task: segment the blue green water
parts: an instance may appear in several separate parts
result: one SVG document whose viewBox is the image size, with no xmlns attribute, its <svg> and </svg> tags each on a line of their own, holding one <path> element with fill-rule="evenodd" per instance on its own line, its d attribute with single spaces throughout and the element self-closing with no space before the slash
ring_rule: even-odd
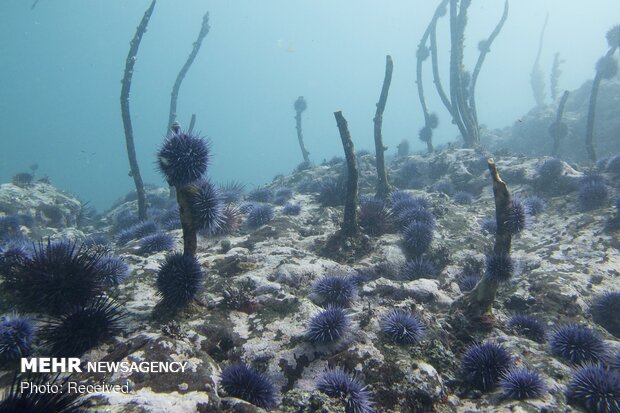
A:
<svg viewBox="0 0 620 413">
<path fill-rule="evenodd" d="M 164 184 L 154 165 L 156 148 L 162 139 L 167 121 L 170 90 L 198 32 L 204 11 L 211 11 L 211 29 L 180 90 L 178 112 L 180 122 L 186 126 L 192 113 L 197 115 L 197 129 L 213 140 L 213 159 L 209 175 L 216 181 L 239 180 L 251 186 L 267 182 L 276 174 L 289 172 L 302 160 L 295 134 L 293 102 L 301 94 L 309 102 L 304 117 L 304 132 L 312 160 L 316 163 L 343 152 L 332 112 L 343 109 L 357 148 L 372 148 L 372 120 L 383 77 L 386 53 L 394 58 L 394 75 L 384 119 L 384 139 L 392 154 L 401 139 L 409 139 L 414 149 L 424 149 L 416 134 L 423 121 L 415 87 L 415 49 L 436 4 L 421 0 L 369 1 L 294 1 L 287 0 L 239 1 L 159 0 L 139 51 L 132 85 L 131 106 L 138 160 L 146 183 Z M 130 40 L 149 0 L 41 0 L 31 11 L 32 0 L 1 0 L 0 5 L 0 182 L 9 182 L 12 175 L 38 162 L 38 175 L 47 174 L 56 186 L 74 193 L 102 209 L 133 187 L 128 165 L 119 106 L 120 83 Z M 565 61 L 559 88 L 575 89 L 594 73 L 594 62 L 607 50 L 603 35 L 620 17 L 620 3 L 616 0 L 579 1 L 545 0 L 513 0 L 506 26 L 496 41 L 479 78 L 477 93 L 480 123 L 496 128 L 510 125 L 534 105 L 528 79 L 536 52 L 539 33 L 547 11 L 550 15 L 540 67 L 547 74 L 556 51 Z M 473 0 L 467 32 L 466 64 L 472 67 L 477 56 L 476 43 L 489 34 L 502 12 L 502 1 Z M 425 85 L 430 108 L 439 114 L 440 126 L 435 135 L 436 143 L 457 141 L 457 131 L 436 96 L 427 66 Z M 445 18 L 439 41 L 448 62 Z"/>
</svg>

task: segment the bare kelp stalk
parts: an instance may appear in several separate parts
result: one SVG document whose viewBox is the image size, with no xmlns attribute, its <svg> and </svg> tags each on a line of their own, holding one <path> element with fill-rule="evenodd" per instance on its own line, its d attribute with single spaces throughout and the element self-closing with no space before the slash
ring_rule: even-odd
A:
<svg viewBox="0 0 620 413">
<path fill-rule="evenodd" d="M 438 7 L 429 26 L 430 48 L 432 59 L 434 82 L 442 102 L 449 112 L 453 121 L 457 126 L 463 138 L 465 147 L 474 148 L 479 146 L 480 138 L 475 102 L 475 84 L 482 65 L 490 49 L 490 45 L 495 39 L 501 30 L 507 17 L 508 7 L 506 0 L 502 17 L 489 37 L 481 43 L 480 53 L 474 74 L 475 80 L 463 67 L 465 30 L 467 23 L 467 15 L 468 9 L 471 4 L 471 0 L 449 0 L 450 29 L 450 74 L 449 97 L 445 92 L 439 76 L 436 30 L 436 20 L 444 14 L 447 1 L 443 0 Z M 421 131 L 421 139 L 425 140 L 433 133 L 428 126 L 436 125 L 437 120 L 433 116 L 425 114 L 426 126 Z M 418 55 L 423 57 L 424 49 L 418 46 Z"/>
<path fill-rule="evenodd" d="M 603 79 L 612 79 L 617 73 L 617 62 L 614 60 L 613 55 L 620 45 L 620 25 L 614 27 L 607 32 L 607 39 L 609 46 L 609 50 L 603 57 L 599 59 L 596 65 L 596 74 L 593 81 L 588 110 L 588 114 L 586 128 L 586 151 L 591 162 L 596 162 L 597 158 L 593 142 L 594 136 L 594 125 L 595 119 L 597 98 L 600 84 Z"/>
<path fill-rule="evenodd" d="M 548 23 L 549 15 L 547 14 L 540 34 L 537 55 L 530 74 L 530 81 L 533 94 L 537 107 L 541 107 L 544 106 L 546 98 L 544 76 L 540 68 L 540 60 L 547 23 Z"/>
<path fill-rule="evenodd" d="M 559 86 L 559 79 L 562 72 L 560 65 L 565 62 L 560 57 L 560 53 L 555 53 L 550 74 L 550 90 L 552 102 L 556 100 L 558 96 Z"/>
<path fill-rule="evenodd" d="M 340 110 L 334 113 L 344 150 L 347 164 L 347 171 L 346 196 L 343 223 L 341 229 L 343 236 L 355 236 L 360 232 L 357 217 L 358 181 L 358 171 L 354 145 L 348 127 L 347 122 Z"/>
<path fill-rule="evenodd" d="M 427 44 L 430 34 L 436 32 L 436 25 L 438 18 L 446 14 L 446 6 L 449 0 L 443 0 L 436 9 L 434 14 L 421 39 L 416 52 L 416 80 L 418 95 L 423 112 L 425 123 L 424 127 L 420 130 L 419 135 L 420 139 L 426 143 L 428 152 L 432 153 L 434 149 L 432 141 L 432 131 L 437 125 L 437 116 L 430 114 L 428 108 L 424 94 L 424 88 L 422 76 L 422 64 L 427 59 L 430 54 L 430 50 Z M 435 54 L 433 61 L 433 69 L 437 68 L 437 59 Z M 436 50 L 436 41 L 432 42 Z M 443 89 L 440 90 L 440 95 L 442 98 Z M 436 82 L 438 78 L 438 70 L 436 79 Z M 437 89 L 441 88 L 440 83 Z"/>
<path fill-rule="evenodd" d="M 565 91 L 560 101 L 557 112 L 555 121 L 550 124 L 549 129 L 549 133 L 553 140 L 553 147 L 552 154 L 555 158 L 559 153 L 560 142 L 568 133 L 568 127 L 566 123 L 562 121 L 562 119 L 566 103 L 569 96 L 569 91 Z"/>
<path fill-rule="evenodd" d="M 382 199 L 386 198 L 390 192 L 385 165 L 385 158 L 384 154 L 387 149 L 383 144 L 382 135 L 382 131 L 383 113 L 385 108 L 392 76 L 393 66 L 392 56 L 386 55 L 386 63 L 385 74 L 382 88 L 374 119 L 374 132 L 376 159 L 376 166 L 378 178 L 376 196 Z"/>
<path fill-rule="evenodd" d="M 500 32 L 508 16 L 509 6 L 508 0 L 505 0 L 503 13 L 498 23 L 488 38 L 479 42 L 479 51 L 480 53 L 472 74 L 469 89 L 469 103 L 475 123 L 477 124 L 478 120 L 475 96 L 475 89 L 478 77 L 486 56 L 489 52 L 492 44 Z"/>
<path fill-rule="evenodd" d="M 512 276 L 513 268 L 512 260 L 510 256 L 512 235 L 510 225 L 513 206 L 511 195 L 506 184 L 500 177 L 495 162 L 490 158 L 487 162 L 493 183 L 493 190 L 495 203 L 497 228 L 493 250 L 487 258 L 487 270 L 485 274 L 474 288 L 454 303 L 451 310 L 452 325 L 454 329 L 468 336 L 477 331 L 486 330 L 493 324 L 493 314 L 492 310 L 498 288 L 501 283 L 506 281 Z"/>
<path fill-rule="evenodd" d="M 177 106 L 178 96 L 181 84 L 194 61 L 201 47 L 203 39 L 204 39 L 210 30 L 209 21 L 209 14 L 208 12 L 204 15 L 200 31 L 196 40 L 193 44 L 193 47 L 185 63 L 178 74 L 172 89 L 171 95 L 168 124 L 166 128 L 166 134 L 170 130 L 177 117 Z M 190 130 L 193 129 L 190 123 Z M 195 123 L 195 118 L 193 115 L 194 121 Z"/>
<path fill-rule="evenodd" d="M 294 108 L 296 113 L 295 117 L 296 123 L 296 129 L 298 141 L 302 154 L 304 163 L 309 164 L 309 152 L 306 150 L 303 137 L 302 126 L 302 114 L 307 108 L 307 103 L 303 96 L 299 96 L 294 103 Z"/>
<path fill-rule="evenodd" d="M 153 0 L 143 17 L 130 44 L 130 49 L 126 61 L 124 75 L 122 82 L 121 94 L 120 98 L 121 110 L 127 149 L 130 166 L 130 176 L 132 176 L 136 187 L 138 206 L 138 216 L 141 221 L 147 219 L 147 208 L 143 182 L 140 173 L 137 161 L 129 105 L 129 96 L 131 85 L 132 76 L 137 54 L 142 37 L 146 30 L 149 21 L 157 0 Z"/>
</svg>

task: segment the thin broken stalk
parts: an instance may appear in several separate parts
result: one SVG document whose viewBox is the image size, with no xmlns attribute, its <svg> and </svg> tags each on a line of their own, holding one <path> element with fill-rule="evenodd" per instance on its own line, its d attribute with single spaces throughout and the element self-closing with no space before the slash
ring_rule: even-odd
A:
<svg viewBox="0 0 620 413">
<path fill-rule="evenodd" d="M 124 129 L 126 144 L 130 167 L 130 176 L 132 176 L 136 187 L 138 206 L 138 216 L 141 221 L 147 219 L 147 210 L 146 199 L 143 182 L 141 177 L 137 160 L 133 135 L 133 130 L 129 105 L 129 97 L 133 72 L 137 54 L 142 37 L 146 30 L 149 21 L 157 0 L 153 0 L 143 17 L 130 44 L 130 49 L 127 56 L 122 84 L 120 99 L 121 111 Z"/>
<path fill-rule="evenodd" d="M 197 38 L 193 45 L 193 47 L 185 63 L 178 74 L 172 89 L 169 113 L 169 118 L 166 130 L 166 134 L 176 119 L 177 115 L 177 104 L 178 96 L 181 84 L 194 61 L 201 47 L 203 39 L 205 38 L 208 33 L 210 28 L 209 23 L 209 14 L 207 11 L 203 18 L 201 28 Z"/>
<path fill-rule="evenodd" d="M 353 236 L 359 234 L 359 228 L 357 218 L 358 177 L 358 172 L 354 145 L 348 127 L 347 122 L 340 110 L 334 113 L 345 154 L 347 165 L 347 172 L 346 197 L 343 223 L 341 228 L 343 236 Z"/>
<path fill-rule="evenodd" d="M 505 0 L 503 13 L 501 18 L 489 37 L 481 42 L 480 53 L 471 78 L 469 90 L 469 104 L 476 124 L 478 120 L 475 98 L 475 89 L 478 77 L 486 56 L 489 52 L 491 46 L 495 39 L 499 34 L 508 16 L 509 6 L 508 0 Z"/>
<path fill-rule="evenodd" d="M 307 106 L 306 101 L 303 96 L 299 96 L 297 100 L 294 103 L 294 108 L 296 112 L 295 118 L 296 122 L 296 129 L 298 141 L 302 155 L 304 163 L 309 163 L 309 153 L 306 149 L 304 142 L 302 127 L 302 113 L 306 110 Z"/>
<path fill-rule="evenodd" d="M 549 130 L 553 140 L 554 138 L 552 156 L 558 156 L 559 152 L 560 141 L 565 137 L 568 131 L 567 126 L 562 120 L 563 115 L 566 103 L 569 96 L 569 91 L 565 91 L 561 99 L 558 109 L 555 121 L 551 125 Z"/>
<path fill-rule="evenodd" d="M 588 114 L 586 128 L 586 148 L 588 156 L 591 162 L 596 162 L 597 158 L 594 146 L 594 126 L 598 93 L 601 81 L 603 80 L 603 74 L 601 70 L 597 70 L 593 81 L 588 110 Z M 618 47 L 613 45 L 602 59 L 610 59 L 613 55 Z"/>
<path fill-rule="evenodd" d="M 489 277 L 485 275 L 472 290 L 454 303 L 451 312 L 461 314 L 463 318 L 457 318 L 458 327 L 473 330 L 478 330 L 486 325 L 488 321 L 493 319 L 492 309 L 498 287 L 500 283 L 496 277 Z M 487 162 L 493 183 L 493 191 L 495 203 L 497 228 L 493 252 L 493 256 L 510 256 L 512 235 L 508 224 L 512 206 L 512 201 L 510 193 L 506 184 L 500 177 L 495 162 L 490 158 Z M 462 326 L 465 321 L 468 326 Z"/>
<path fill-rule="evenodd" d="M 423 112 L 425 123 L 425 127 L 428 131 L 432 130 L 430 123 L 430 115 L 424 94 L 424 88 L 422 76 L 422 67 L 423 63 L 428 57 L 431 52 L 430 49 L 426 45 L 431 34 L 436 31 L 437 20 L 445 13 L 445 8 L 447 4 L 448 0 L 443 0 L 437 7 L 433 16 L 421 38 L 416 54 L 416 83 L 420 102 Z M 426 139 L 427 149 L 429 153 L 433 153 L 432 133 L 428 133 L 428 138 Z M 437 59 L 434 55 L 434 62 L 437 63 Z"/>
<path fill-rule="evenodd" d="M 386 63 L 385 74 L 382 88 L 374 119 L 374 132 L 376 159 L 376 166 L 378 178 L 377 183 L 377 191 L 376 195 L 378 198 L 385 199 L 390 192 L 385 165 L 385 159 L 384 154 L 387 149 L 383 144 L 382 135 L 382 129 L 383 113 L 385 108 L 392 76 L 393 66 L 392 56 L 386 55 Z"/>
</svg>

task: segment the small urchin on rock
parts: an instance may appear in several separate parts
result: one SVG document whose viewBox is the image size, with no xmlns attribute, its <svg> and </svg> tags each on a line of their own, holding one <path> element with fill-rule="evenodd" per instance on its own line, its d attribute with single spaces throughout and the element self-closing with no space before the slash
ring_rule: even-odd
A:
<svg viewBox="0 0 620 413">
<path fill-rule="evenodd" d="M 156 234 L 149 235 L 143 238 L 139 241 L 139 248 L 138 253 L 141 255 L 148 255 L 163 251 L 167 251 L 172 250 L 175 244 L 174 238 L 166 233 L 154 233 Z"/>
<path fill-rule="evenodd" d="M 517 333 L 537 342 L 545 342 L 547 333 L 545 327 L 538 319 L 526 314 L 517 314 L 509 319 L 507 324 L 510 328 L 514 329 Z"/>
<path fill-rule="evenodd" d="M 609 196 L 609 190 L 604 181 L 590 181 L 582 184 L 577 195 L 580 206 L 582 210 L 587 211 L 602 207 L 607 203 Z"/>
<path fill-rule="evenodd" d="M 348 333 L 350 329 L 350 322 L 349 318 L 343 309 L 335 306 L 329 306 L 311 318 L 309 322 L 305 337 L 308 342 L 312 344 L 333 344 L 342 340 Z"/>
<path fill-rule="evenodd" d="M 100 261 L 98 261 L 97 266 L 103 275 L 103 281 L 105 286 L 116 286 L 128 276 L 129 272 L 129 266 L 122 257 L 107 255 L 102 257 Z"/>
<path fill-rule="evenodd" d="M 486 392 L 495 388 L 499 381 L 510 369 L 513 365 L 514 361 L 509 351 L 499 343 L 489 342 L 480 344 L 474 344 L 467 349 L 463 356 L 461 365 L 465 380 L 469 384 L 473 387 Z"/>
<path fill-rule="evenodd" d="M 412 257 L 418 257 L 428 250 L 433 240 L 433 227 L 423 222 L 414 221 L 406 227 L 403 233 L 403 237 L 402 242 L 405 252 Z"/>
<path fill-rule="evenodd" d="M 155 233 L 160 230 L 158 224 L 153 221 L 147 220 L 134 224 L 127 228 L 120 231 L 116 237 L 116 241 L 118 245 L 123 245 L 127 243 L 132 240 L 139 239 Z"/>
<path fill-rule="evenodd" d="M 423 257 L 419 257 L 412 260 L 407 261 L 403 266 L 400 273 L 401 277 L 406 280 L 416 280 L 422 278 L 436 278 L 438 271 L 434 264 L 429 260 Z"/>
<path fill-rule="evenodd" d="M 370 413 L 374 412 L 370 391 L 357 377 L 350 374 L 339 368 L 326 370 L 318 379 L 316 385 L 317 390 L 333 398 L 341 399 L 345 407 L 345 413 Z"/>
<path fill-rule="evenodd" d="M 265 409 L 269 409 L 275 407 L 277 403 L 277 394 L 275 386 L 269 377 L 255 369 L 244 364 L 234 364 L 226 368 L 221 372 L 220 379 L 221 386 L 228 395 L 248 402 L 254 405 Z"/>
<path fill-rule="evenodd" d="M 569 403 L 584 408 L 587 412 L 598 413 L 616 413 L 620 412 L 620 374 L 618 371 L 606 369 L 599 365 L 588 364 L 576 371 L 569 384 L 566 394 Z"/>
<path fill-rule="evenodd" d="M 161 265 L 158 272 L 157 279 L 157 283 L 158 295 L 162 297 L 161 303 L 164 307 L 174 311 L 184 308 L 192 301 L 199 289 L 203 279 L 203 275 L 201 267 L 197 260 L 192 256 L 178 253 L 169 254 Z"/>
<path fill-rule="evenodd" d="M 582 365 L 588 363 L 599 363 L 605 360 L 608 355 L 607 347 L 602 339 L 593 331 L 589 329 L 575 325 L 567 325 L 558 328 L 553 332 L 550 338 L 550 345 L 552 354 L 566 360 L 578 365 Z"/>
<path fill-rule="evenodd" d="M 502 390 L 503 396 L 508 399 L 517 400 L 533 399 L 542 397 L 546 391 L 546 386 L 543 378 L 537 371 L 526 368 L 510 369 L 501 379 L 499 384 Z"/>
<path fill-rule="evenodd" d="M 313 291 L 317 298 L 317 302 L 323 306 L 332 305 L 337 306 L 342 308 L 349 307 L 357 295 L 357 288 L 352 277 L 337 275 L 331 275 L 320 278 L 313 286 Z"/>
<path fill-rule="evenodd" d="M 267 204 L 259 203 L 255 203 L 248 213 L 246 221 L 247 225 L 251 228 L 257 228 L 261 226 L 266 224 L 272 220 L 274 216 L 274 209 L 271 205 Z"/>
<path fill-rule="evenodd" d="M 34 327 L 30 319 L 16 314 L 11 314 L 0 319 L 0 364 L 2 364 L 19 359 L 23 357 L 28 357 L 31 353 L 34 335 Z"/>
<path fill-rule="evenodd" d="M 384 315 L 381 321 L 381 330 L 384 336 L 396 344 L 415 344 L 422 340 L 425 334 L 425 327 L 423 323 L 411 313 L 400 310 L 392 310 Z"/>
<path fill-rule="evenodd" d="M 620 291 L 610 291 L 596 297 L 591 306 L 590 311 L 595 322 L 603 327 L 613 335 L 618 338 L 620 338 Z"/>
</svg>

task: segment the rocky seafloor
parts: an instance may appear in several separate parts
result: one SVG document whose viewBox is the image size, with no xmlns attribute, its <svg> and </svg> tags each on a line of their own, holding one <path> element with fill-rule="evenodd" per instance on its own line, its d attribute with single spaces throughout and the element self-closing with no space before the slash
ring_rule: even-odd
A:
<svg viewBox="0 0 620 413">
<path fill-rule="evenodd" d="M 482 224 L 496 213 L 486 154 L 466 149 L 447 149 L 431 155 L 412 155 L 393 159 L 387 164 L 391 183 L 412 196 L 425 198 L 436 221 L 430 249 L 424 255 L 435 267 L 435 275 L 405 276 L 402 269 L 408 258 L 402 248 L 401 227 L 392 218 L 382 229 L 366 235 L 367 250 L 347 257 L 345 244 L 340 251 L 325 251 L 326 242 L 340 227 L 344 211 L 339 200 L 330 200 L 319 183 L 332 179 L 336 189 L 345 165 L 340 158 L 277 177 L 265 189 L 291 188 L 292 198 L 271 201 L 275 214 L 267 223 L 251 229 L 245 221 L 229 235 L 199 235 L 197 257 L 205 274 L 201 289 L 191 305 L 173 317 L 157 316 L 157 271 L 168 252 L 140 253 L 140 240 L 119 241 L 120 231 L 135 222 L 136 202 L 130 194 L 102 215 L 95 214 L 73 197 L 44 182 L 0 185 L 0 210 L 4 217 L 22 216 L 19 234 L 30 239 L 69 239 L 81 242 L 97 235 L 112 240 L 107 249 L 130 265 L 128 275 L 108 291 L 127 311 L 122 333 L 83 355 L 81 360 L 132 361 L 188 361 L 191 371 L 183 374 L 117 373 L 104 379 L 109 383 L 130 383 L 130 394 L 104 393 L 85 395 L 87 412 L 250 412 L 263 410 L 226 394 L 219 384 L 220 370 L 240 360 L 268 376 L 278 390 L 277 407 L 266 409 L 272 412 L 354 412 L 343 400 L 317 391 L 316 380 L 327 368 L 342 367 L 368 386 L 375 412 L 561 412 L 581 409 L 567 402 L 566 389 L 578 366 L 552 354 L 548 339 L 533 341 L 507 325 L 515 314 L 528 314 L 542 321 L 548 334 L 565 325 L 578 324 L 594 331 L 603 341 L 610 356 L 620 351 L 620 340 L 611 307 L 611 323 L 594 323 L 591 307 L 604 293 L 620 291 L 620 245 L 614 201 L 620 179 L 612 161 L 595 170 L 562 162 L 558 177 L 544 168 L 547 159 L 504 154 L 494 156 L 499 172 L 515 198 L 539 197 L 544 209 L 528 216 L 526 228 L 511 242 L 517 273 L 499 288 L 494 306 L 495 319 L 487 333 L 474 336 L 477 341 L 500 343 L 512 353 L 514 364 L 538 371 L 546 383 L 542 397 L 518 401 L 505 398 L 500 387 L 484 392 L 472 387 L 461 370 L 461 357 L 470 343 L 456 337 L 448 323 L 451 305 L 463 295 L 461 279 L 465 273 L 483 273 L 485 255 L 494 243 L 493 228 Z M 346 312 L 350 322 L 350 331 L 334 345 L 314 345 L 306 339 L 309 320 L 322 309 L 312 285 L 327 275 L 347 276 L 356 282 L 357 294 Z M 394 344 L 381 331 L 381 318 L 395 308 L 413 312 L 425 325 L 422 340 L 410 345 Z M 162 228 L 174 228 L 174 205 L 168 198 L 168 188 L 148 188 L 151 214 Z M 373 155 L 359 153 L 360 195 L 374 194 L 376 178 Z M 580 185 L 587 179 L 604 182 L 607 196 L 585 207 Z M 174 251 L 183 246 L 181 229 L 165 229 L 174 239 Z M 2 312 L 11 312 L 10 291 L 2 290 Z M 299 215 L 285 215 L 286 202 L 301 205 Z M 4 370 L 3 384 L 10 382 L 13 372 Z M 79 380 L 96 381 L 102 378 L 81 376 Z M 34 354 L 43 354 L 35 340 Z M 37 321 L 43 318 L 35 313 L 27 314 Z"/>
</svg>

